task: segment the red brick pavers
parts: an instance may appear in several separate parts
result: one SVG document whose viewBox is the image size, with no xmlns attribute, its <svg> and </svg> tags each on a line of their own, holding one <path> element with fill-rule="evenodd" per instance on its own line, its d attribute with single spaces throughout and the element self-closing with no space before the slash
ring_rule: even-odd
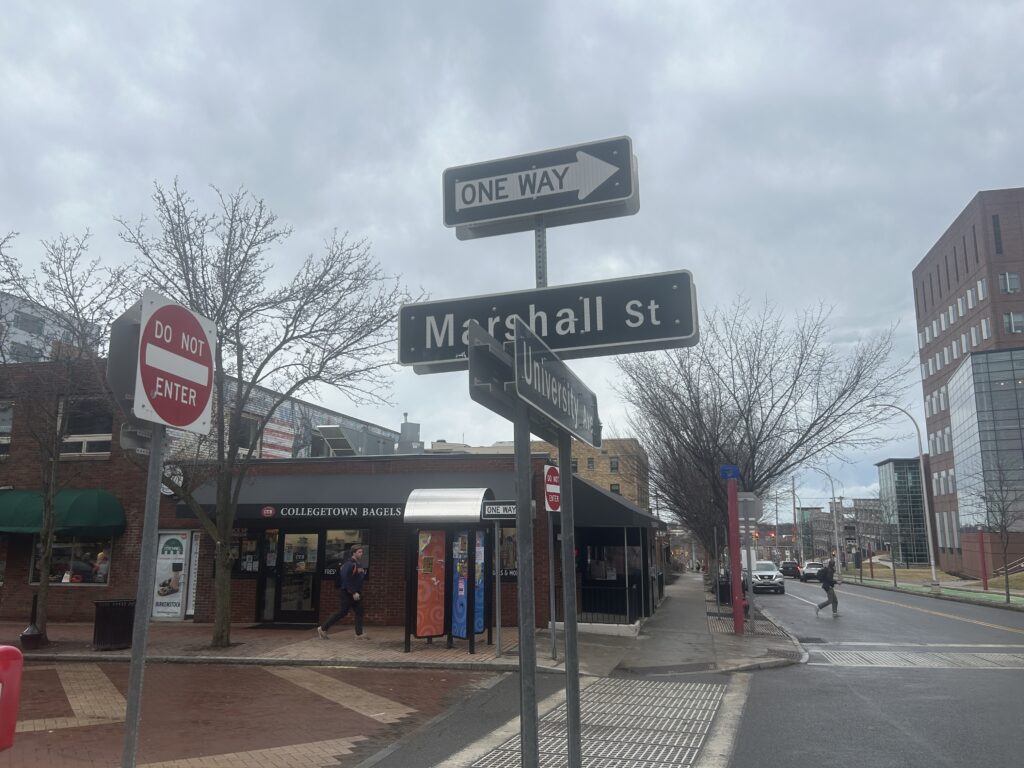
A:
<svg viewBox="0 0 1024 768">
<path fill-rule="evenodd" d="M 438 714 L 492 675 L 441 669 L 392 669 L 204 664 L 149 664 L 146 668 L 138 763 L 156 768 L 278 768 L 351 765 Z M 23 696 L 15 747 L 0 754 L 0 768 L 85 767 L 95 768 L 120 765 L 129 666 L 123 663 L 30 663 L 24 674 Z"/>
</svg>

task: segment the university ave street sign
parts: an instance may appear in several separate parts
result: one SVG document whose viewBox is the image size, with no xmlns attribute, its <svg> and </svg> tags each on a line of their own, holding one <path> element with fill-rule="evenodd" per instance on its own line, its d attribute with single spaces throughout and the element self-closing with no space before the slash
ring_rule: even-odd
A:
<svg viewBox="0 0 1024 768">
<path fill-rule="evenodd" d="M 544 343 L 521 319 L 517 317 L 515 325 L 515 382 L 517 395 L 551 420 L 554 424 L 592 446 L 601 447 L 601 426 L 599 421 L 596 396 Z"/>
<path fill-rule="evenodd" d="M 695 289 L 690 271 L 680 271 L 474 297 L 403 305 L 400 310 L 398 363 L 413 366 L 418 374 L 467 369 L 467 327 L 475 319 L 487 333 L 500 341 L 513 341 L 515 317 L 519 316 L 561 360 L 691 346 L 699 341 Z"/>
<path fill-rule="evenodd" d="M 457 237 L 464 239 L 522 231 L 536 228 L 539 216 L 543 226 L 548 227 L 625 215 L 635 214 L 639 207 L 638 187 L 630 137 L 619 137 L 611 139 L 446 169 L 443 174 L 444 224 L 456 228 Z"/>
<path fill-rule="evenodd" d="M 133 410 L 137 418 L 203 434 L 209 433 L 213 382 L 213 352 L 216 342 L 215 323 L 151 291 L 146 291 L 143 297 L 138 352 L 138 363 Z"/>
</svg>

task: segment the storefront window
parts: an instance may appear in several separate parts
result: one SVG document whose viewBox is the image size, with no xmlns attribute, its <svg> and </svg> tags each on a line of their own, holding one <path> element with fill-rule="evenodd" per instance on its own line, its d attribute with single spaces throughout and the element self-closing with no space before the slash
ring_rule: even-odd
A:
<svg viewBox="0 0 1024 768">
<path fill-rule="evenodd" d="M 500 556 L 500 576 L 504 579 L 514 580 L 517 576 L 518 572 L 517 557 L 517 548 L 516 527 L 501 527 Z"/>
<path fill-rule="evenodd" d="M 349 555 L 352 548 L 357 545 L 363 546 L 364 552 L 361 562 L 364 568 L 370 569 L 369 531 L 365 529 L 348 529 L 346 530 L 331 530 L 326 532 L 325 549 L 325 574 L 332 574 L 336 571 Z"/>
<path fill-rule="evenodd" d="M 104 584 L 108 582 L 112 547 L 112 540 L 75 537 L 66 537 L 57 535 L 54 541 L 48 579 L 51 583 L 74 584 Z M 40 577 L 38 568 L 42 558 L 42 544 L 36 536 L 31 571 L 31 583 L 39 583 Z"/>
</svg>

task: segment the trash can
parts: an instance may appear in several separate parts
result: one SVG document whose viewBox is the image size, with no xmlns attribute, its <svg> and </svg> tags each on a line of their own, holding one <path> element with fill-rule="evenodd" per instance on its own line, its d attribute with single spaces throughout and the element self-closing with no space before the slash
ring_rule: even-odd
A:
<svg viewBox="0 0 1024 768">
<path fill-rule="evenodd" d="M 95 615 L 93 645 L 93 650 L 115 650 L 131 648 L 136 600 L 132 599 L 94 601 L 95 607 Z"/>
<path fill-rule="evenodd" d="M 718 603 L 725 605 L 731 604 L 731 582 L 729 579 L 720 577 L 718 580 Z"/>
</svg>

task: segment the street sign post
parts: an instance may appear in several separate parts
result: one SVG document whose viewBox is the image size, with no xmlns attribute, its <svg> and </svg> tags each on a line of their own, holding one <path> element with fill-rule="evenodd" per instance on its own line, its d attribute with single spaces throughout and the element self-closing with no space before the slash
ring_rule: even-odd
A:
<svg viewBox="0 0 1024 768">
<path fill-rule="evenodd" d="M 615 138 L 450 168 L 443 172 L 444 225 L 456 228 L 456 236 L 462 240 L 536 229 L 538 225 L 550 227 L 634 214 L 640 209 L 635 160 L 630 137 Z"/>
<path fill-rule="evenodd" d="M 137 374 L 133 412 L 140 419 L 203 434 L 210 431 L 213 382 L 213 352 L 216 342 L 216 331 L 213 322 L 151 291 L 146 291 L 143 298 Z"/>
<path fill-rule="evenodd" d="M 467 328 L 473 320 L 500 342 L 513 340 L 517 315 L 562 360 L 692 346 L 699 342 L 699 334 L 694 283 L 690 271 L 684 270 L 650 275 L 456 299 L 407 304 L 400 307 L 398 363 L 413 366 L 417 374 L 467 369 Z"/>
<path fill-rule="evenodd" d="M 601 447 L 601 427 L 598 415 L 596 395 L 574 374 L 520 318 L 515 319 L 515 381 L 517 395 L 546 416 L 557 426 L 566 430 L 591 446 Z"/>
</svg>

